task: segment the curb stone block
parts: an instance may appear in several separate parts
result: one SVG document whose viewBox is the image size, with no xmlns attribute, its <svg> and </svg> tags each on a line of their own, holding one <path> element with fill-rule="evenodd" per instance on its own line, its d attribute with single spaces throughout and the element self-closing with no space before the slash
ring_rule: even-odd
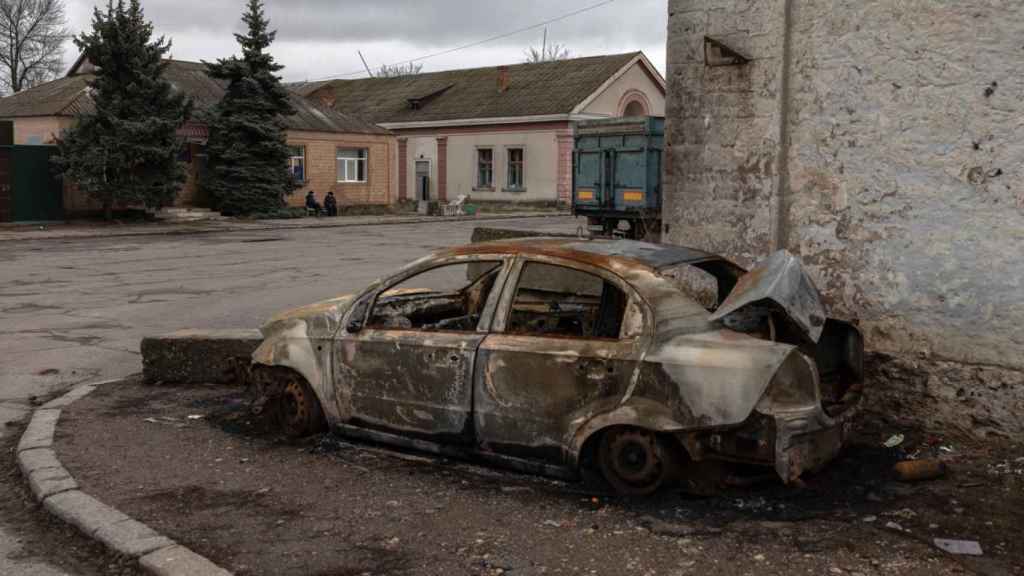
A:
<svg viewBox="0 0 1024 576">
<path fill-rule="evenodd" d="M 62 468 L 61 464 L 57 458 L 55 452 L 50 448 L 33 448 L 18 453 L 18 460 L 19 466 L 25 476 L 29 476 L 35 471 L 48 468 Z"/>
<path fill-rule="evenodd" d="M 166 537 L 161 535 L 142 523 L 130 518 L 129 519 L 104 526 L 100 528 L 94 533 L 94 537 L 101 541 L 109 547 L 121 553 L 129 556 L 138 557 L 162 548 L 174 545 L 173 541 Z"/>
<path fill-rule="evenodd" d="M 20 452 L 35 448 L 50 448 L 52 445 L 57 423 L 59 419 L 61 411 L 58 409 L 42 409 L 36 410 L 29 424 L 21 438 L 16 451 Z"/>
<path fill-rule="evenodd" d="M 17 453 L 19 465 L 37 500 L 52 514 L 75 527 L 88 536 L 98 540 L 119 553 L 138 558 L 141 568 L 157 576 L 231 576 L 231 573 L 126 515 L 78 490 L 77 482 L 61 464 L 52 446 L 62 408 L 92 392 L 99 385 L 114 382 L 110 381 L 76 387 L 61 397 L 36 410 L 28 427 L 19 442 Z"/>
<path fill-rule="evenodd" d="M 63 408 L 82 398 L 95 390 L 98 384 L 87 384 L 74 387 L 67 393 L 43 405 L 41 409 L 56 409 Z"/>
<path fill-rule="evenodd" d="M 73 490 L 52 495 L 44 501 L 44 507 L 49 511 L 66 522 L 73 525 L 90 537 L 103 527 L 130 519 L 129 517 L 115 509 L 110 507 L 78 490 Z"/>
<path fill-rule="evenodd" d="M 37 500 L 41 500 L 57 494 L 71 490 L 76 490 L 79 486 L 72 476 L 64 469 L 64 468 L 61 467 L 57 468 L 48 468 L 37 470 L 29 475 L 29 480 L 30 488 Z"/>
<path fill-rule="evenodd" d="M 231 573 L 217 566 L 205 558 L 180 545 L 175 545 L 155 551 L 144 556 L 140 560 L 140 564 L 145 571 L 156 576 L 230 576 Z"/>
<path fill-rule="evenodd" d="M 233 359 L 248 360 L 263 340 L 262 334 L 257 329 L 236 329 L 232 330 L 183 330 L 168 334 L 143 338 L 140 345 L 144 380 L 149 383 L 180 384 L 198 385 L 202 384 L 229 383 L 235 380 Z"/>
</svg>

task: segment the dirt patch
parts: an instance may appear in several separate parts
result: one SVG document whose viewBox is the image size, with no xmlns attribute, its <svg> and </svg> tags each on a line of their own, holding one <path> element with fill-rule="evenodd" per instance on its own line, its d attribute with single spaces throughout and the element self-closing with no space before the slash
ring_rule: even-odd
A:
<svg viewBox="0 0 1024 576">
<path fill-rule="evenodd" d="M 131 383 L 104 387 L 66 410 L 57 435 L 59 456 L 87 491 L 241 575 L 481 574 L 901 574 L 1024 574 L 1024 542 L 1015 536 L 1024 516 L 1024 449 L 1008 445 L 990 453 L 962 445 L 947 454 L 955 473 L 931 483 L 908 485 L 892 482 L 888 471 L 900 450 L 879 447 L 887 430 L 864 430 L 844 456 L 798 491 L 771 483 L 702 500 L 673 492 L 638 502 L 587 492 L 582 486 L 351 442 L 330 435 L 300 443 L 288 442 L 249 417 L 239 390 L 228 387 L 193 389 L 147 387 Z M 936 549 L 931 542 L 935 537 L 979 540 L 986 554 L 979 558 L 953 557 Z"/>
<path fill-rule="evenodd" d="M 11 560 L 24 560 L 43 559 L 49 564 L 78 576 L 140 576 L 144 573 L 138 567 L 135 559 L 113 554 L 102 545 L 82 535 L 73 527 L 50 515 L 32 496 L 16 462 L 16 446 L 24 425 L 8 426 L 6 436 L 0 439 L 0 525 L 21 538 L 21 549 Z"/>
</svg>

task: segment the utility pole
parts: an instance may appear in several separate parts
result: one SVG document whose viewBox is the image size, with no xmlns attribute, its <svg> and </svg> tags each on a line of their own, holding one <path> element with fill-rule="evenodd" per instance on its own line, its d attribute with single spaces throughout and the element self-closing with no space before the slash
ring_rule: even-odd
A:
<svg viewBox="0 0 1024 576">
<path fill-rule="evenodd" d="M 357 54 L 358 54 L 368 74 L 372 79 L 374 76 L 361 52 L 362 51 L 357 50 Z"/>
</svg>

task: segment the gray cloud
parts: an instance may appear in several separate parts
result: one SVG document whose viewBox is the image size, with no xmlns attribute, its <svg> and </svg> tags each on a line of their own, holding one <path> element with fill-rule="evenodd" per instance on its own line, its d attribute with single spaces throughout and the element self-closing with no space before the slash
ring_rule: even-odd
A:
<svg viewBox="0 0 1024 576">
<path fill-rule="evenodd" d="M 556 2 L 536 0 L 266 0 L 266 11 L 279 35 L 273 50 L 277 59 L 287 66 L 285 76 L 291 79 L 322 76 L 358 70 L 361 66 L 355 51 L 362 50 L 374 66 L 409 59 L 521 28 L 595 4 L 600 0 L 573 0 Z M 566 45 L 574 54 L 582 55 L 643 49 L 658 67 L 662 67 L 667 8 L 665 0 L 616 0 L 610 4 L 547 26 L 550 41 Z M 154 22 L 157 32 L 174 39 L 174 56 L 189 59 L 213 59 L 237 51 L 231 33 L 239 30 L 243 0 L 142 0 L 147 17 Z M 542 31 L 536 30 L 425 62 L 426 70 L 520 61 L 527 46 L 539 45 Z M 79 30 L 88 26 L 93 4 L 90 0 L 67 0 L 71 28 Z"/>
</svg>

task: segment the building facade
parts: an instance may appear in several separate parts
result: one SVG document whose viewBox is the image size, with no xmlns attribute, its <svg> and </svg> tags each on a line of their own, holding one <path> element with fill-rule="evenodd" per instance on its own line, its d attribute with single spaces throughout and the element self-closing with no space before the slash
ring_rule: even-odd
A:
<svg viewBox="0 0 1024 576">
<path fill-rule="evenodd" d="M 397 141 L 387 130 L 358 118 L 320 105 L 296 94 L 291 98 L 295 114 L 285 119 L 288 143 L 293 153 L 289 164 L 301 188 L 285 198 L 288 205 L 303 206 L 306 192 L 315 191 L 319 202 L 329 192 L 334 192 L 340 206 L 359 204 L 389 204 L 397 199 L 396 167 Z M 13 143 L 17 145 L 52 145 L 63 131 L 73 125 L 78 114 L 90 112 L 92 103 L 88 95 L 88 83 L 92 77 L 93 69 L 88 61 L 79 59 L 66 76 L 0 100 L 0 120 L 13 123 Z M 178 130 L 185 143 L 181 158 L 188 166 L 188 179 L 177 196 L 173 206 L 188 207 L 208 207 L 210 202 L 202 193 L 201 179 L 206 165 L 205 147 L 208 134 L 207 127 L 201 121 L 192 120 Z M 211 109 L 223 96 L 223 86 L 206 75 L 205 66 L 201 63 L 169 60 L 164 76 L 174 87 L 192 98 L 196 107 L 194 118 Z M 64 187 L 63 208 L 66 216 L 100 211 L 101 205 L 69 184 Z"/>
<path fill-rule="evenodd" d="M 1024 173 L 1024 54 L 1020 40 L 1024 31 L 1024 9 L 1018 3 L 981 1 L 815 2 L 808 0 L 669 0 L 665 238 L 717 251 L 748 265 L 779 247 L 801 255 L 836 315 L 859 322 L 872 352 L 873 403 L 889 416 L 957 427 L 978 434 L 1024 434 L 1024 288 Z"/>
<path fill-rule="evenodd" d="M 450 201 L 460 196 L 469 196 L 475 201 L 568 203 L 571 191 L 573 127 L 576 120 L 627 115 L 664 115 L 665 81 L 641 52 L 625 54 L 572 59 L 562 61 L 438 72 L 395 78 L 375 78 L 308 83 L 295 86 L 296 91 L 335 109 L 347 111 L 390 130 L 398 137 L 397 162 L 398 199 Z"/>
</svg>

